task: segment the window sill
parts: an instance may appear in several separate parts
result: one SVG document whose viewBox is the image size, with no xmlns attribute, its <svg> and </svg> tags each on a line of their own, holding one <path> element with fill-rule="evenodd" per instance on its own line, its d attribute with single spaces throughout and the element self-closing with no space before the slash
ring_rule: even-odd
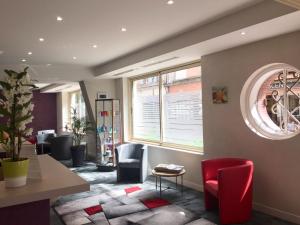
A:
<svg viewBox="0 0 300 225">
<path fill-rule="evenodd" d="M 135 139 L 127 141 L 129 143 L 138 143 L 145 144 L 152 147 L 157 148 L 166 149 L 166 150 L 182 152 L 190 154 L 199 155 L 204 155 L 203 148 L 202 148 L 198 150 L 183 149 L 167 146 L 165 146 L 151 142 L 144 141 L 140 140 L 133 140 Z"/>
</svg>

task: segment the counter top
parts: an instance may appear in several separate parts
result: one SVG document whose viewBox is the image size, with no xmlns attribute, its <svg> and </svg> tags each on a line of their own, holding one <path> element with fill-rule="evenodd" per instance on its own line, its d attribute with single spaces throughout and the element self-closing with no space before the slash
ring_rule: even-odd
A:
<svg viewBox="0 0 300 225">
<path fill-rule="evenodd" d="M 47 155 L 39 155 L 38 158 L 40 165 L 43 179 L 39 180 L 35 179 L 28 179 L 26 186 L 15 188 L 6 188 L 4 181 L 0 181 L 0 207 L 5 207 L 20 204 L 32 202 L 41 200 L 55 198 L 61 196 L 80 192 L 89 191 L 90 187 L 89 183 L 73 172 L 66 167 L 58 161 Z"/>
</svg>

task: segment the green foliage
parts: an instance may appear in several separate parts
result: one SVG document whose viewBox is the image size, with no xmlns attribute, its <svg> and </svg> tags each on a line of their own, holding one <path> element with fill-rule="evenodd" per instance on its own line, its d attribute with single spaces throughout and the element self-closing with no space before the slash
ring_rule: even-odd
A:
<svg viewBox="0 0 300 225">
<path fill-rule="evenodd" d="M 10 84 L 4 81 L 0 81 L 0 85 L 5 89 L 10 90 L 13 88 Z"/>
<path fill-rule="evenodd" d="M 20 153 L 23 141 L 22 137 L 23 138 L 31 134 L 31 130 L 25 126 L 32 121 L 32 111 L 33 107 L 32 100 L 32 89 L 36 87 L 31 81 L 27 74 L 28 66 L 22 72 L 18 72 L 11 70 L 4 70 L 7 76 L 5 81 L 0 81 L 0 85 L 3 87 L 3 91 L 0 94 L 0 115 L 4 116 L 7 120 L 7 124 L 0 124 L 0 142 L 4 147 L 11 155 L 12 160 L 17 161 L 20 159 Z M 4 138 L 4 134 L 9 136 L 8 138 Z"/>
<path fill-rule="evenodd" d="M 81 142 L 85 136 L 88 131 L 92 131 L 94 130 L 91 123 L 87 121 L 86 122 L 86 118 L 80 118 L 75 108 L 71 108 L 72 112 L 71 114 L 72 114 L 71 120 L 72 120 L 71 124 L 71 128 L 69 130 L 73 133 L 73 137 L 74 145 L 76 146 L 80 145 Z"/>
</svg>

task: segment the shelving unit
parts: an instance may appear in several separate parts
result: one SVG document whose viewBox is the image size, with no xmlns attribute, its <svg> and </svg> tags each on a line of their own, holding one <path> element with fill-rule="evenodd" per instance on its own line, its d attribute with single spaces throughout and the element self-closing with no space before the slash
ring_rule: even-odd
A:
<svg viewBox="0 0 300 225">
<path fill-rule="evenodd" d="M 97 141 L 96 145 L 97 153 L 97 166 L 99 170 L 104 171 L 109 171 L 114 169 L 116 164 L 115 154 L 114 150 L 117 145 L 121 144 L 121 122 L 120 101 L 117 99 L 100 99 L 95 101 L 96 120 L 97 128 Z"/>
</svg>

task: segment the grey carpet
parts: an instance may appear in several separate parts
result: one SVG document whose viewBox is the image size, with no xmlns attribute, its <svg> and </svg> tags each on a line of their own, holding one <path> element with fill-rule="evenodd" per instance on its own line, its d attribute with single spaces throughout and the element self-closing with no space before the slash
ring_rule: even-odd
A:
<svg viewBox="0 0 300 225">
<path fill-rule="evenodd" d="M 138 184 L 130 182 L 120 184 L 116 182 L 116 172 L 98 172 L 94 163 L 86 163 L 85 166 L 78 168 L 69 168 L 73 171 L 86 180 L 91 184 L 91 191 L 65 196 L 60 198 L 54 203 L 53 207 L 61 205 L 68 202 L 96 195 L 102 195 L 102 203 L 105 202 L 105 198 L 103 194 L 111 191 L 112 190 L 123 190 L 128 187 L 138 185 L 144 190 L 148 190 L 151 193 L 156 193 L 157 197 L 159 196 L 157 192 L 155 192 L 155 179 L 151 176 L 142 184 Z M 190 224 L 193 225 L 201 224 L 206 225 L 209 221 L 213 223 L 219 224 L 218 215 L 218 211 L 212 211 L 208 212 L 204 210 L 203 193 L 194 190 L 189 188 L 184 188 L 184 195 L 181 196 L 180 192 L 173 189 L 163 192 L 163 198 L 180 207 L 200 217 L 209 220 L 204 223 L 201 219 Z M 255 211 L 254 210 L 252 220 L 244 224 L 247 225 L 296 225 L 277 218 Z M 51 220 L 51 225 L 64 225 L 56 213 L 52 209 L 50 214 Z M 148 211 L 135 214 L 131 214 L 130 218 L 134 218 L 136 217 L 140 219 L 142 217 L 146 218 L 150 216 Z M 119 222 L 125 219 L 121 217 L 110 220 L 110 225 L 121 224 L 123 223 Z M 164 181 L 163 186 L 175 186 L 174 184 L 168 181 Z M 66 165 L 70 167 L 71 163 L 69 162 L 62 162 Z M 124 201 L 129 201 L 128 199 L 124 199 Z M 102 219 L 100 215 L 99 221 Z"/>
</svg>

